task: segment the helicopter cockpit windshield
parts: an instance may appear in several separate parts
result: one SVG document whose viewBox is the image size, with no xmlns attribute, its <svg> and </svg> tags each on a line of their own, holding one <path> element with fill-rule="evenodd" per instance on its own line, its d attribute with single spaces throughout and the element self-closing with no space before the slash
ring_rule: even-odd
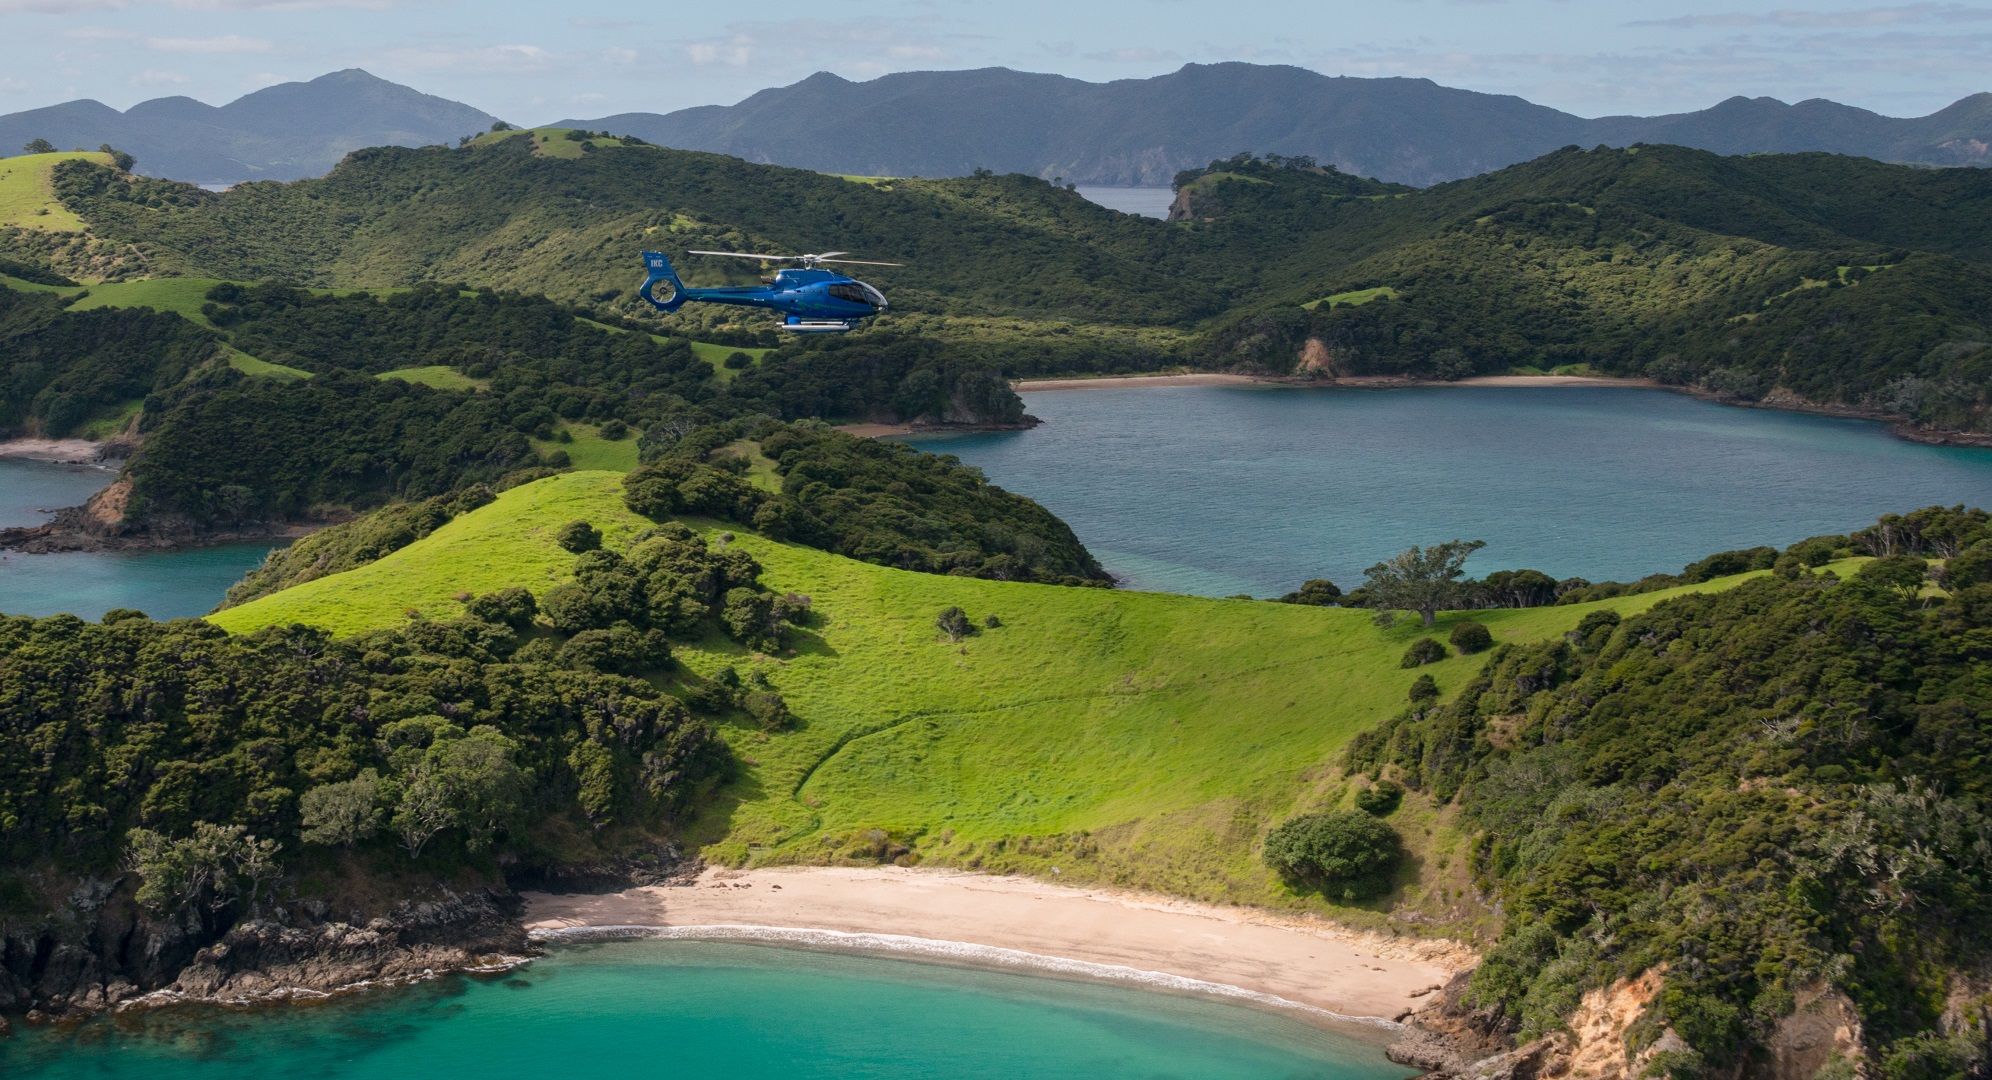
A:
<svg viewBox="0 0 1992 1080">
<path fill-rule="evenodd" d="M 881 309 L 887 306 L 884 296 L 876 289 L 861 282 L 834 283 L 829 289 L 830 295 L 836 298 Z"/>
</svg>

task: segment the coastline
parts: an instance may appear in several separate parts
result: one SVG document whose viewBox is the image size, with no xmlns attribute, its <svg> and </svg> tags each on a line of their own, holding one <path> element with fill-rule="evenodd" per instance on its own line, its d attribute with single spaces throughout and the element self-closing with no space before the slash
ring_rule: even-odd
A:
<svg viewBox="0 0 1992 1080">
<path fill-rule="evenodd" d="M 1723 397 L 1691 386 L 1673 385 L 1642 377 L 1551 375 L 1484 375 L 1452 380 L 1431 380 L 1388 375 L 1348 376 L 1335 379 L 1208 373 L 1085 376 L 1012 380 L 1015 392 L 1104 388 L 1222 385 L 1320 389 L 1386 389 L 1464 387 L 1660 389 L 1723 405 L 1864 421 L 1885 424 L 1894 437 L 1927 445 L 1992 448 L 1992 433 L 1921 428 L 1907 422 L 1899 416 L 1853 406 L 1817 403 L 1779 392 L 1755 401 Z M 923 429 L 885 425 L 848 425 L 844 430 L 878 428 L 852 432 L 865 437 L 887 437 L 914 434 Z"/>
<path fill-rule="evenodd" d="M 79 439 L 17 438 L 0 441 L 0 459 L 24 460 L 60 464 L 91 465 L 103 467 L 104 452 L 107 445 Z"/>
<path fill-rule="evenodd" d="M 1157 989 L 1226 997 L 1329 1021 L 1393 1025 L 1476 959 L 1467 947 L 1451 941 L 1406 939 L 1355 931 L 1321 920 L 1101 888 L 1075 888 L 1025 878 L 899 867 L 785 867 L 747 870 L 709 868 L 690 884 L 648 886 L 597 895 L 525 893 L 524 926 L 537 939 L 633 936 L 719 938 L 821 948 L 843 948 L 1145 985 Z"/>
<path fill-rule="evenodd" d="M 1014 380 L 1011 388 L 1018 392 L 1075 389 L 1211 385 L 1252 385 L 1328 389 L 1385 389 L 1427 387 L 1565 387 L 1662 388 L 1662 384 L 1647 378 L 1600 376 L 1542 375 L 1484 375 L 1452 380 L 1417 379 L 1393 375 L 1349 376 L 1331 379 L 1216 373 L 1182 373 L 1087 377 L 1060 377 Z"/>
</svg>

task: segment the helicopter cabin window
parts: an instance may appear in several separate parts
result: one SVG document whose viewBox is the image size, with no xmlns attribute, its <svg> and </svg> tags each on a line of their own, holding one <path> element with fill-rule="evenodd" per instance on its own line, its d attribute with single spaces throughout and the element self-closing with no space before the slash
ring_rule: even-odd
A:
<svg viewBox="0 0 1992 1080">
<path fill-rule="evenodd" d="M 875 306 L 863 287 L 855 283 L 838 283 L 830 286 L 828 292 L 835 298 L 869 306 Z"/>
</svg>

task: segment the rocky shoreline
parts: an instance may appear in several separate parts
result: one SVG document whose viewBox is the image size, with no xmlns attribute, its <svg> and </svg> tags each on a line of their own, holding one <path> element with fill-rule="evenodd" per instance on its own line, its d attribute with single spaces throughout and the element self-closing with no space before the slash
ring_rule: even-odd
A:
<svg viewBox="0 0 1992 1080">
<path fill-rule="evenodd" d="M 195 913 L 165 920 L 152 919 L 136 908 L 122 882 L 90 881 L 77 884 L 64 911 L 37 924 L 0 930 L 0 1019 L 10 1012 L 32 1024 L 80 1020 L 108 1010 L 186 1002 L 237 1004 L 319 997 L 461 971 L 497 969 L 521 962 L 536 953 L 519 920 L 518 898 L 507 890 L 443 891 L 431 899 L 403 901 L 381 915 L 334 914 L 321 902 L 307 903 L 244 920 L 218 931 Z"/>
<path fill-rule="evenodd" d="M 200 530 L 187 523 L 162 522 L 143 529 L 131 528 L 124 511 L 131 491 L 130 481 L 118 478 L 80 505 L 55 510 L 47 521 L 37 525 L 0 528 L 0 551 L 39 554 L 78 552 L 125 552 L 175 550 L 236 542 L 296 539 L 330 523 L 255 522 L 219 530 Z"/>
<path fill-rule="evenodd" d="M 383 911 L 339 910 L 341 904 L 319 899 L 293 899 L 251 916 L 231 920 L 226 913 L 187 911 L 168 919 L 152 916 L 137 905 L 130 876 L 45 883 L 46 890 L 63 893 L 60 909 L 34 922 L 0 922 L 0 1037 L 8 1033 L 10 1017 L 34 1024 L 75 1022 L 116 1010 L 189 1003 L 233 1006 L 315 999 L 453 974 L 499 971 L 528 961 L 541 952 L 527 932 L 520 889 L 553 888 L 576 893 L 602 892 L 683 880 L 702 868 L 669 845 L 598 864 L 522 869 L 505 882 L 435 890 L 426 896 L 401 899 Z"/>
</svg>

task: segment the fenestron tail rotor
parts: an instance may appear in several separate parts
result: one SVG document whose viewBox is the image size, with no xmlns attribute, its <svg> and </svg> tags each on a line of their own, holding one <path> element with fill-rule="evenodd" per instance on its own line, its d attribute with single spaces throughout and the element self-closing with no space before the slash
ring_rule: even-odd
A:
<svg viewBox="0 0 1992 1080">
<path fill-rule="evenodd" d="M 700 250 L 690 250 L 687 254 L 710 256 L 748 258 L 766 262 L 798 262 L 805 268 L 813 268 L 820 264 L 827 263 L 880 266 L 902 266 L 902 263 L 839 258 L 848 252 L 836 251 L 810 254 L 788 255 Z"/>
</svg>

